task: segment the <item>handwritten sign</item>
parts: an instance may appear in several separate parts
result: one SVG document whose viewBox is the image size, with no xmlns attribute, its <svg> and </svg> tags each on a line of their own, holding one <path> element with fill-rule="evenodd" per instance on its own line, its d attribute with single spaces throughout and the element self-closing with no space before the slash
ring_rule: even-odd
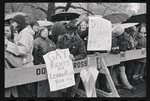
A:
<svg viewBox="0 0 150 101">
<path fill-rule="evenodd" d="M 45 55 L 43 55 L 46 65 L 47 73 L 48 78 L 50 87 L 50 91 L 55 91 L 69 87 L 75 85 L 74 74 L 73 65 L 72 61 L 69 57 L 70 52 L 69 51 L 68 49 L 64 49 L 60 50 L 52 51 L 48 53 Z"/>
<path fill-rule="evenodd" d="M 98 50 L 111 50 L 111 39 L 112 39 L 111 35 L 112 27 L 111 22 L 103 18 L 96 16 L 91 16 L 93 17 L 89 17 L 89 28 L 88 43 L 87 50 L 93 51 Z"/>
</svg>

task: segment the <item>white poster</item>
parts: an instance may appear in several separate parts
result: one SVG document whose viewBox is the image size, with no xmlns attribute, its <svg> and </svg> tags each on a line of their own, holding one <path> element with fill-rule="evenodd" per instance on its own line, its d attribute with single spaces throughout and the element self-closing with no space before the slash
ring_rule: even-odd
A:
<svg viewBox="0 0 150 101">
<path fill-rule="evenodd" d="M 112 31 L 112 27 L 111 22 L 103 18 L 96 16 L 91 16 L 93 17 L 89 17 L 89 28 L 88 43 L 87 50 L 93 51 L 98 50 L 111 50 L 111 46 L 112 36 L 111 37 L 112 33 L 111 35 Z"/>
<path fill-rule="evenodd" d="M 69 54 L 70 54 L 69 49 L 59 49 L 55 51 L 52 51 L 48 53 L 45 55 L 43 55 L 46 65 L 48 79 L 50 87 L 50 91 L 56 91 L 62 89 L 67 88 L 71 86 L 75 85 L 74 73 L 72 60 L 70 59 Z"/>
</svg>

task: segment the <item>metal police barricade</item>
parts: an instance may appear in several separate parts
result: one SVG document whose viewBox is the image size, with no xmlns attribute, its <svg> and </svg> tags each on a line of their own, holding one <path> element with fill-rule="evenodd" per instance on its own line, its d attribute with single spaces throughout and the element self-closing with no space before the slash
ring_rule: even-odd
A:
<svg viewBox="0 0 150 101">
<path fill-rule="evenodd" d="M 87 56 L 90 58 L 94 58 L 96 62 L 100 73 L 105 74 L 107 80 L 110 87 L 111 91 L 112 92 L 108 93 L 98 89 L 96 89 L 96 92 L 98 96 L 111 97 L 119 97 L 118 93 L 117 92 L 113 82 L 110 75 L 109 71 L 107 67 L 110 66 L 118 64 L 122 61 L 135 60 L 133 59 L 145 58 L 146 56 L 146 50 L 145 50 L 139 49 L 141 50 L 132 50 L 121 53 L 116 55 L 108 53 L 104 53 L 96 56 L 95 55 Z M 36 82 L 47 79 L 46 70 L 45 64 L 41 64 L 43 65 L 36 65 L 32 67 L 20 68 L 9 69 L 5 69 L 5 88 L 7 88 L 12 87 L 29 83 Z M 88 63 L 87 58 L 84 59 L 76 61 L 73 62 L 74 68 L 74 73 L 80 73 L 83 67 L 86 67 Z M 76 84 L 73 88 L 71 95 L 73 97 L 75 94 L 76 93 L 80 95 L 81 96 L 85 96 L 85 91 L 78 89 L 78 85 L 80 81 L 80 77 L 78 76 L 76 80 Z"/>
</svg>

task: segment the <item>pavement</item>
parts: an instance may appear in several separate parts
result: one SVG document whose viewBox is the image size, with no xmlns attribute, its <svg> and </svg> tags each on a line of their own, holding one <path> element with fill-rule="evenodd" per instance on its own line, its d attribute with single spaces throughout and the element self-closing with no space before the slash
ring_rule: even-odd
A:
<svg viewBox="0 0 150 101">
<path fill-rule="evenodd" d="M 120 96 L 121 97 L 146 97 L 146 83 L 141 83 L 139 82 L 135 84 L 132 86 L 136 87 L 136 91 L 132 92 L 134 91 L 131 91 L 124 89 L 120 87 L 119 89 L 119 87 L 117 88 L 116 88 L 118 92 L 118 93 Z"/>
</svg>

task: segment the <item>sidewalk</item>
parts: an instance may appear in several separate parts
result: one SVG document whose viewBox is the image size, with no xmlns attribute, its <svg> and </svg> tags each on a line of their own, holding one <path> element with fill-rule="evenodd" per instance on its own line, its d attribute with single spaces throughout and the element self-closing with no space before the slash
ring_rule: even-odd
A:
<svg viewBox="0 0 150 101">
<path fill-rule="evenodd" d="M 127 90 L 126 90 L 122 88 L 117 88 L 118 93 L 120 96 L 121 97 L 146 97 L 146 83 L 141 83 L 134 85 L 136 87 L 136 91 L 134 92 Z"/>
</svg>

